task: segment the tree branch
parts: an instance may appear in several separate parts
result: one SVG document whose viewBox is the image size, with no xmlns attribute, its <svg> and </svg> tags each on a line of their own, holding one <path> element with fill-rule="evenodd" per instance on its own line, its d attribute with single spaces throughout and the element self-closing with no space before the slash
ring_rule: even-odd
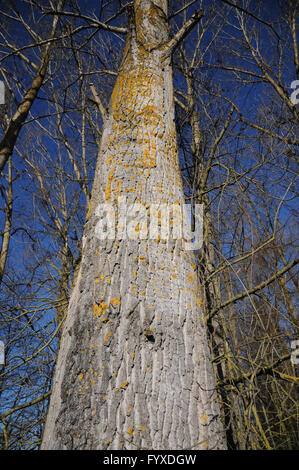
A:
<svg viewBox="0 0 299 470">
<path fill-rule="evenodd" d="M 23 99 L 14 115 L 10 121 L 3 137 L 0 143 L 0 172 L 1 172 L 13 151 L 19 134 L 24 123 L 43 83 L 45 78 L 50 58 L 51 46 L 51 42 L 47 42 L 45 50 L 42 56 L 40 65 L 30 87 L 25 94 Z M 58 20 L 58 16 L 56 14 L 53 19 L 52 30 L 49 39 L 53 39 L 55 36 Z M 60 0 L 58 7 L 58 13 L 62 5 L 64 1 Z"/>
<path fill-rule="evenodd" d="M 214 317 L 217 312 L 225 307 L 254 293 L 262 289 L 271 283 L 279 277 L 281 276 L 296 265 L 298 264 L 299 260 L 295 259 L 279 271 L 265 281 L 249 290 L 243 292 L 221 304 L 214 308 L 208 316 L 208 320 L 209 320 Z"/>
<path fill-rule="evenodd" d="M 94 100 L 94 101 L 97 105 L 102 116 L 103 121 L 106 119 L 107 115 L 107 110 L 103 104 L 97 92 L 93 83 L 90 83 L 90 89 L 92 93 Z"/>
<path fill-rule="evenodd" d="M 50 396 L 52 392 L 52 390 L 50 390 L 43 395 L 31 401 L 32 402 L 25 403 L 14 408 L 5 412 L 1 415 L 1 419 L 5 419 L 8 416 L 15 412 L 33 405 L 36 404 Z"/>
<path fill-rule="evenodd" d="M 192 30 L 195 26 L 200 20 L 203 17 L 202 10 L 197 10 L 191 17 L 174 36 L 166 45 L 165 48 L 164 57 L 168 57 L 171 53 L 172 54 L 175 49 L 180 43 Z"/>
<path fill-rule="evenodd" d="M 258 17 L 254 14 L 240 6 L 235 4 L 228 0 L 220 0 L 224 3 L 239 10 L 240 11 L 250 16 L 256 20 L 257 21 L 269 27 L 273 32 L 279 40 L 281 39 L 279 35 L 273 27 L 273 25 L 272 24 L 265 21 Z"/>
<path fill-rule="evenodd" d="M 105 23 L 99 21 L 91 17 L 84 15 L 80 13 L 75 13 L 70 11 L 64 12 L 66 11 L 60 11 L 54 10 L 52 11 L 47 11 L 46 14 L 53 15 L 68 16 L 77 18 L 82 19 L 91 23 L 98 26 L 99 28 L 107 31 L 116 33 L 121 34 L 127 34 L 127 28 L 120 27 L 109 25 Z"/>
<path fill-rule="evenodd" d="M 176 12 L 172 14 L 168 17 L 168 21 L 176 16 L 181 13 L 189 7 L 193 5 L 194 3 L 198 1 L 199 0 L 193 0 L 188 3 L 188 4 L 184 6 L 180 9 L 176 11 Z"/>
<path fill-rule="evenodd" d="M 275 376 L 282 379 L 287 380 L 293 381 L 295 383 L 299 381 L 299 378 L 287 375 L 275 369 L 279 365 L 290 358 L 291 356 L 290 354 L 286 354 L 280 358 L 270 366 L 261 367 L 255 372 L 248 372 L 239 376 L 235 378 L 222 380 L 217 383 L 217 386 L 236 385 L 252 377 L 253 375 L 257 377 L 263 375 L 268 375 Z"/>
</svg>

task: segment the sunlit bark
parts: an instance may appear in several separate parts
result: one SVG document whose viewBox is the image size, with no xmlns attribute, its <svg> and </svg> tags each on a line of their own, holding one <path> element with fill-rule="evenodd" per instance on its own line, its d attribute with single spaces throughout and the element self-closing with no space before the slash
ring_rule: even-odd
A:
<svg viewBox="0 0 299 470">
<path fill-rule="evenodd" d="M 100 241 L 94 233 L 98 219 L 96 209 L 100 203 L 109 203 L 115 206 L 118 197 L 126 198 L 127 203 L 141 203 L 148 209 L 151 204 L 164 204 L 185 203 L 180 174 L 175 124 L 171 61 L 171 52 L 176 43 L 168 38 L 167 0 L 135 0 L 133 8 L 128 9 L 129 31 L 122 61 L 105 122 L 88 217 L 83 240 L 83 257 L 62 335 L 53 392 L 43 438 L 42 449 L 217 449 L 225 447 L 202 309 L 202 299 L 197 279 L 195 260 L 192 251 L 186 251 L 182 240 L 120 239 Z M 186 30 L 200 18 L 197 13 Z M 175 36 L 178 42 L 184 37 L 185 31 Z"/>
</svg>

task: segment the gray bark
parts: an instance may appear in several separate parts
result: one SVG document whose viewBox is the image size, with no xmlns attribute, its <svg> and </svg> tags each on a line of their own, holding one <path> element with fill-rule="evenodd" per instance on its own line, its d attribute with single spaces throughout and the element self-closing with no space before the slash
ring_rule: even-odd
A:
<svg viewBox="0 0 299 470">
<path fill-rule="evenodd" d="M 99 203 L 108 202 L 115 205 L 118 196 L 126 196 L 128 202 L 139 202 L 145 205 L 184 202 L 175 128 L 171 59 L 168 50 L 167 0 L 135 0 L 125 50 L 104 126 L 89 214 L 84 233 L 83 255 L 76 285 L 72 293 L 61 340 L 53 391 L 41 448 L 52 449 L 224 449 L 225 445 L 203 315 L 193 253 L 184 250 L 182 240 L 98 240 L 94 234 L 97 222 L 96 209 Z"/>
</svg>

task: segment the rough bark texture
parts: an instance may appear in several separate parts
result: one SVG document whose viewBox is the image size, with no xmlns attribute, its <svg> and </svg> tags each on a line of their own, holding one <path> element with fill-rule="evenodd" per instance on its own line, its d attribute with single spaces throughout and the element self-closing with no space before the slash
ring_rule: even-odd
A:
<svg viewBox="0 0 299 470">
<path fill-rule="evenodd" d="M 151 204 L 184 202 L 179 166 L 174 116 L 171 58 L 164 54 L 168 40 L 167 0 L 135 0 L 123 59 L 112 96 L 109 113 L 105 123 L 88 218 L 84 234 L 83 256 L 77 282 L 70 301 L 69 309 L 62 336 L 53 391 L 41 449 L 212 449 L 225 447 L 203 317 L 193 254 L 184 250 L 181 241 L 147 240 L 117 240 L 99 241 L 95 236 L 95 227 L 98 220 L 95 210 L 99 203 L 108 202 L 114 204 L 118 196 L 126 196 L 128 202 L 140 202 L 147 206 Z"/>
</svg>

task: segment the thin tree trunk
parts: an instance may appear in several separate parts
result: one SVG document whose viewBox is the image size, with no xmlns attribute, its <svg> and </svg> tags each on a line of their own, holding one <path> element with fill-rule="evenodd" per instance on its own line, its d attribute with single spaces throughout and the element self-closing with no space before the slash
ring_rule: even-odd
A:
<svg viewBox="0 0 299 470">
<path fill-rule="evenodd" d="M 63 326 L 67 309 L 68 309 L 69 290 L 70 270 L 70 262 L 68 257 L 68 253 L 69 247 L 68 249 L 67 239 L 65 239 L 64 244 L 62 248 L 61 259 L 61 269 L 59 273 L 59 277 L 57 293 L 57 298 L 56 317 L 57 323 L 60 327 L 60 336 L 63 329 Z"/>
<path fill-rule="evenodd" d="M 0 285 L 2 281 L 5 269 L 8 253 L 11 234 L 12 217 L 13 207 L 13 200 L 12 177 L 12 163 L 10 159 L 9 163 L 8 176 L 7 203 L 4 211 L 5 213 L 5 222 L 2 237 L 0 253 Z"/>
<path fill-rule="evenodd" d="M 26 92 L 21 102 L 13 116 L 8 123 L 6 130 L 0 142 L 0 172 L 3 170 L 9 158 L 12 154 L 20 132 L 24 124 L 32 106 L 37 97 L 38 93 L 44 82 L 50 58 L 52 43 L 51 41 L 55 36 L 58 21 L 58 17 L 56 14 L 53 19 L 52 30 L 49 39 L 50 40 L 47 44 L 41 58 L 41 62 L 39 67 L 29 88 Z M 63 4 L 63 0 L 59 0 L 57 9 L 59 12 Z"/>
<path fill-rule="evenodd" d="M 129 203 L 139 202 L 145 205 L 184 202 L 179 165 L 174 115 L 171 57 L 168 47 L 173 47 L 173 42 L 168 42 L 167 0 L 136 0 L 130 14 L 129 31 L 122 63 L 112 96 L 109 113 L 105 122 L 92 195 L 90 215 L 85 228 L 82 260 L 76 286 L 72 294 L 62 337 L 53 391 L 42 443 L 42 449 L 209 449 L 226 448 L 216 396 L 213 371 L 203 318 L 193 253 L 183 249 L 182 240 L 171 241 L 144 239 L 98 240 L 95 235 L 95 227 L 97 223 L 96 208 L 100 203 L 116 203 L 117 196 L 126 197 Z"/>
</svg>

